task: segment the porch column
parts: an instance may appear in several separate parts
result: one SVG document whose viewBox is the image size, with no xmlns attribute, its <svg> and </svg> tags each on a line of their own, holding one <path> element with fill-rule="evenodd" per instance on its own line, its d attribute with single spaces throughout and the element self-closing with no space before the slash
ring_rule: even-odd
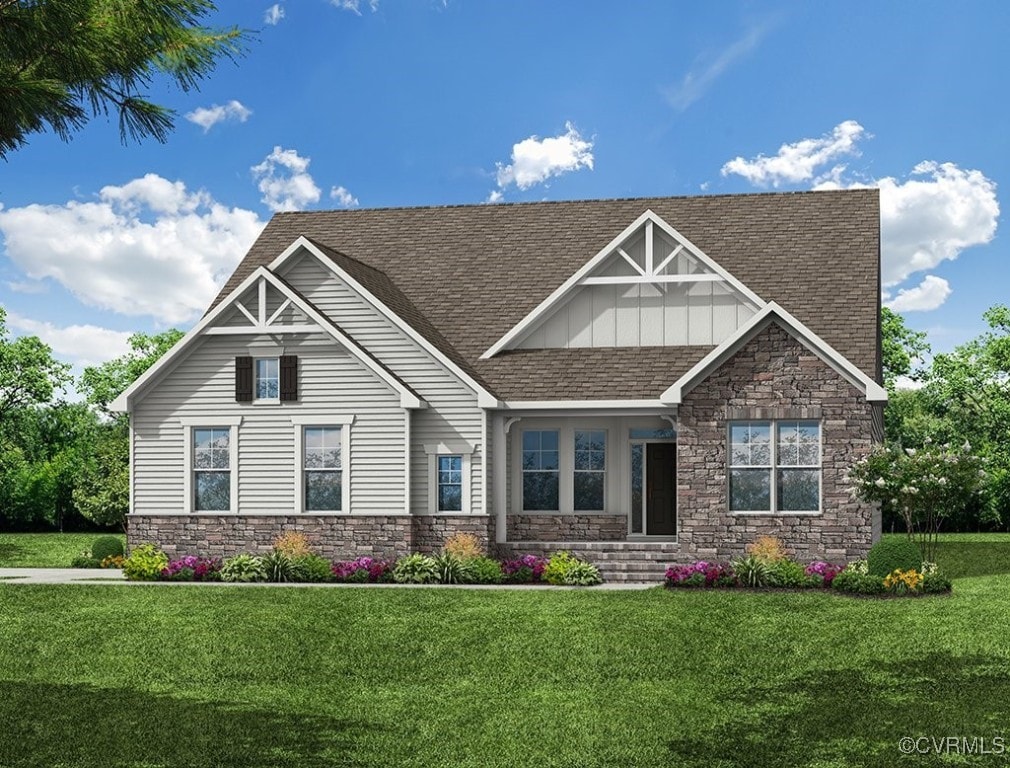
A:
<svg viewBox="0 0 1010 768">
<path fill-rule="evenodd" d="M 493 442 L 492 458 L 493 464 L 492 470 L 494 491 L 494 511 L 496 518 L 496 543 L 502 544 L 506 542 L 506 458 L 507 444 L 505 428 L 505 416 L 501 413 L 491 413 L 492 422 Z"/>
</svg>

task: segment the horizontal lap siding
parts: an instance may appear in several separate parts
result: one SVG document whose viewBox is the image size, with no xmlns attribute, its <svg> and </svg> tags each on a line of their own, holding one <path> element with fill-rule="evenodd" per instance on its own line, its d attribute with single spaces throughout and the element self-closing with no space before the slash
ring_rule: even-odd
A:
<svg viewBox="0 0 1010 768">
<path fill-rule="evenodd" d="M 335 415 L 354 414 L 350 451 L 351 510 L 358 514 L 387 514 L 403 508 L 404 414 L 398 395 L 331 339 L 317 335 L 297 341 L 285 336 L 283 352 L 299 357 L 299 401 L 274 406 L 234 402 L 234 357 L 252 354 L 280 354 L 281 348 L 266 337 L 208 337 L 137 404 L 134 416 L 134 511 L 141 514 L 159 513 L 178 514 L 184 507 L 183 427 L 179 418 L 216 418 L 239 415 L 244 419 L 238 431 L 239 512 L 287 514 L 294 511 L 295 431 L 291 416 L 318 416 L 322 425 Z"/>
<path fill-rule="evenodd" d="M 482 414 L 473 391 L 361 297 L 338 279 L 313 257 L 307 256 L 292 261 L 280 274 L 290 284 L 418 393 L 429 405 L 428 409 L 414 411 L 412 415 L 411 479 L 412 512 L 421 513 L 428 511 L 428 462 L 423 446 L 427 444 L 453 442 L 480 443 L 482 434 Z M 475 453 L 471 458 L 471 512 L 482 513 L 482 491 L 480 466 L 483 459 L 482 453 Z"/>
</svg>

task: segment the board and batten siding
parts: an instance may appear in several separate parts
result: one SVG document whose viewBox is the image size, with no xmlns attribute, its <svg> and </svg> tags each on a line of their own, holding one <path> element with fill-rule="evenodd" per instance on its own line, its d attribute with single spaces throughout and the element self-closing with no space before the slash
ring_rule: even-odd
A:
<svg viewBox="0 0 1010 768">
<path fill-rule="evenodd" d="M 351 514 L 399 514 L 403 513 L 405 411 L 399 406 L 399 396 L 331 338 L 322 334 L 303 336 L 208 336 L 197 342 L 197 346 L 136 404 L 133 415 L 134 494 L 132 511 L 138 514 L 179 514 L 183 512 L 185 475 L 190 469 L 184 466 L 184 442 L 187 432 L 180 420 L 206 417 L 211 424 L 222 417 L 242 416 L 238 432 L 238 511 L 242 514 L 291 514 L 302 505 L 295 498 L 295 442 L 299 427 L 292 424 L 292 416 L 316 418 L 321 426 L 330 424 L 334 415 L 354 415 L 350 436 L 350 456 L 345 478 L 349 479 Z M 273 356 L 283 354 L 299 356 L 299 401 L 279 404 L 236 403 L 234 395 L 234 360 L 236 356 Z"/>
<path fill-rule="evenodd" d="M 427 444 L 463 442 L 473 445 L 479 444 L 479 450 L 470 457 L 470 511 L 474 514 L 484 514 L 481 463 L 485 461 L 485 447 L 482 443 L 482 409 L 478 406 L 476 394 L 418 344 L 310 254 L 294 258 L 278 270 L 278 274 L 405 382 L 428 403 L 428 407 L 411 413 L 411 511 L 418 515 L 429 511 L 429 487 L 428 458 L 423 448 Z"/>
</svg>

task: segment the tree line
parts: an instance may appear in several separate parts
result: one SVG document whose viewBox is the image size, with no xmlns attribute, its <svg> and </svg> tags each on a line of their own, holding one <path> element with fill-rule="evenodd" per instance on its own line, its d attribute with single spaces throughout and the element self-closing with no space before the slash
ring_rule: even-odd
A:
<svg viewBox="0 0 1010 768">
<path fill-rule="evenodd" d="M 74 403 L 65 398 L 65 387 L 72 382 L 69 365 L 57 360 L 48 346 L 35 336 L 9 337 L 5 312 L 0 306 L 0 530 L 74 530 L 89 526 L 124 527 L 129 499 L 128 419 L 109 411 L 109 404 L 180 339 L 183 332 L 173 329 L 154 335 L 139 333 L 129 337 L 130 352 L 103 365 L 88 367 L 74 384 L 82 400 Z M 981 491 L 944 521 L 945 530 L 1010 530 L 1010 308 L 998 305 L 983 313 L 989 329 L 951 352 L 932 355 L 924 333 L 909 329 L 901 316 L 886 308 L 881 311 L 883 372 L 890 399 L 885 412 L 886 443 L 904 450 L 917 450 L 929 445 L 969 446 L 986 464 Z M 884 530 L 905 530 L 899 514 L 884 500 Z"/>
</svg>

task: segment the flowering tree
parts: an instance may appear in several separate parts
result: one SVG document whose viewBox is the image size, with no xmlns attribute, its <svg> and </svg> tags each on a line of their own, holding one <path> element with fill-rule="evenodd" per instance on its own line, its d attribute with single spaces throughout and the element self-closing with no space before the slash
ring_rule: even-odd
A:
<svg viewBox="0 0 1010 768">
<path fill-rule="evenodd" d="M 973 495 L 979 494 L 987 476 L 983 468 L 984 460 L 973 453 L 971 445 L 966 441 L 959 449 L 948 444 L 936 445 L 927 438 L 922 449 L 902 449 L 898 446 L 875 446 L 867 456 L 857 462 L 849 473 L 857 496 L 868 502 L 879 502 L 897 512 L 905 522 L 908 534 L 917 541 L 924 561 L 932 562 L 935 556 L 937 534 L 945 517 L 959 511 L 968 505 Z"/>
</svg>

